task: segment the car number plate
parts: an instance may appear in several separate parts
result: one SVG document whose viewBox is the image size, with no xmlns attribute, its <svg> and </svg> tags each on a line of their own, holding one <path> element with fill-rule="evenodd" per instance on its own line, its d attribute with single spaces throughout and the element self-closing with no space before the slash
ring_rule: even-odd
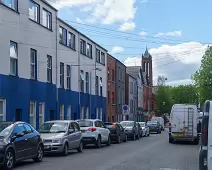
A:
<svg viewBox="0 0 212 170">
<path fill-rule="evenodd" d="M 182 134 L 173 134 L 173 136 L 178 137 L 182 137 L 184 135 Z"/>
<path fill-rule="evenodd" d="M 83 130 L 80 132 L 85 133 L 87 132 Z"/>
<path fill-rule="evenodd" d="M 49 149 L 51 147 L 49 146 L 44 146 L 44 149 Z"/>
</svg>

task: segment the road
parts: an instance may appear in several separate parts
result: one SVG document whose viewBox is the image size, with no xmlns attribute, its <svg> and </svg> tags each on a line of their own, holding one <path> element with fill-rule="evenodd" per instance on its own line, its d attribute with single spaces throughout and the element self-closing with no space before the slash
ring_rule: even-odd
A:
<svg viewBox="0 0 212 170">
<path fill-rule="evenodd" d="M 44 157 L 43 162 L 38 164 L 28 161 L 21 163 L 17 165 L 16 170 L 66 170 L 70 169 L 77 170 L 198 170 L 198 146 L 190 144 L 168 144 L 168 135 L 166 131 L 161 134 L 151 134 L 150 137 L 142 138 L 136 141 L 129 141 L 126 143 L 114 144 L 109 147 L 102 145 L 102 149 L 97 149 L 93 147 L 86 147 L 83 153 L 78 153 L 74 151 L 70 152 L 69 156 L 65 157 L 56 155 Z"/>
</svg>

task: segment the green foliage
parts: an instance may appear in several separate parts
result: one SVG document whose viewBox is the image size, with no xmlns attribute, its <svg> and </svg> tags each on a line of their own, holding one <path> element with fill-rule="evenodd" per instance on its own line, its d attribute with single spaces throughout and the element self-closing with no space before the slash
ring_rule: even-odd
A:
<svg viewBox="0 0 212 170">
<path fill-rule="evenodd" d="M 212 100 L 212 47 L 208 47 L 201 61 L 201 65 L 199 70 L 197 70 L 195 74 L 192 77 L 192 78 L 194 81 L 195 85 L 197 89 L 197 93 L 199 94 L 199 98 L 201 106 L 202 107 L 206 99 L 207 100 Z"/>
</svg>

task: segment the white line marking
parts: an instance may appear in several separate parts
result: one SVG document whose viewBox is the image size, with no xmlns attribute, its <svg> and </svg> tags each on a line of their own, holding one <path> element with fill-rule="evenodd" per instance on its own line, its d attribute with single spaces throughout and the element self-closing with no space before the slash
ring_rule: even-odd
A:
<svg viewBox="0 0 212 170">
<path fill-rule="evenodd" d="M 179 169 L 167 168 L 160 168 L 160 170 L 181 170 Z"/>
</svg>

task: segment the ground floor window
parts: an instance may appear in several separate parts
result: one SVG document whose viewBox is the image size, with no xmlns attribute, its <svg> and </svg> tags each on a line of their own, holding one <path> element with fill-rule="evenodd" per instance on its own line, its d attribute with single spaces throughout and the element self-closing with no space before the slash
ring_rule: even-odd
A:
<svg viewBox="0 0 212 170">
<path fill-rule="evenodd" d="M 89 119 L 89 107 L 86 107 L 86 119 Z"/>
<path fill-rule="evenodd" d="M 102 120 L 102 108 L 100 108 L 100 120 Z"/>
<path fill-rule="evenodd" d="M 99 110 L 100 109 L 96 108 L 96 119 L 99 119 Z"/>
<path fill-rule="evenodd" d="M 0 99 L 0 121 L 5 121 L 6 119 L 6 100 L 2 99 Z"/>
<path fill-rule="evenodd" d="M 71 120 L 71 106 L 70 104 L 67 108 L 67 113 L 66 118 L 67 120 Z"/>
<path fill-rule="evenodd" d="M 60 120 L 64 120 L 64 105 L 60 105 Z"/>
<path fill-rule="evenodd" d="M 84 107 L 81 107 L 81 119 L 84 119 Z"/>
<path fill-rule="evenodd" d="M 45 110 L 45 104 L 42 102 L 40 102 L 39 105 L 39 126 L 41 126 L 44 122 L 44 118 L 45 112 L 44 114 Z"/>
<path fill-rule="evenodd" d="M 35 129 L 36 127 L 36 102 L 35 101 L 31 101 L 30 104 L 30 118 L 29 122 Z"/>
</svg>

